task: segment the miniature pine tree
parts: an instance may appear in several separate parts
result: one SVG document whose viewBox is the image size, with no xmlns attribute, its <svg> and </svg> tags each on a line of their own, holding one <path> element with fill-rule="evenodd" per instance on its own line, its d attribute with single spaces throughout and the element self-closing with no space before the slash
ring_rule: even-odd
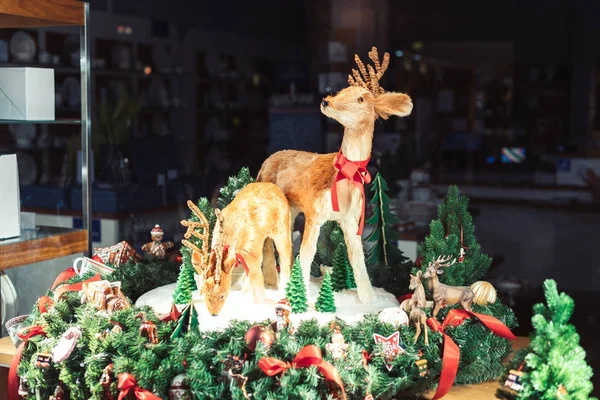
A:
<svg viewBox="0 0 600 400">
<path fill-rule="evenodd" d="M 193 302 L 190 301 L 183 311 L 171 336 L 172 339 L 181 337 L 190 332 L 198 332 L 199 326 L 198 318 L 198 314 Z"/>
<path fill-rule="evenodd" d="M 394 242 L 399 239 L 399 234 L 393 227 L 397 223 L 398 219 L 389 209 L 390 200 L 386 193 L 388 189 L 387 183 L 378 172 L 371 185 L 370 189 L 374 194 L 370 202 L 374 206 L 374 214 L 366 222 L 367 224 L 374 225 L 376 229 L 364 240 L 374 243 L 373 247 L 368 251 L 367 262 L 371 264 L 381 263 L 384 265 L 389 265 L 401 263 L 408 260 Z"/>
<path fill-rule="evenodd" d="M 352 272 L 347 256 L 347 251 L 346 246 L 342 243 L 340 243 L 335 250 L 333 259 L 332 274 L 332 284 L 334 291 L 340 291 L 348 289 L 348 272 Z"/>
<path fill-rule="evenodd" d="M 549 279 L 544 282 L 546 304 L 538 304 L 534 306 L 532 321 L 534 331 L 531 337 L 531 343 L 520 357 L 516 356 L 512 368 L 519 364 L 523 366 L 522 375 L 519 382 L 523 387 L 519 390 L 511 390 L 510 385 L 504 385 L 497 393 L 499 398 L 520 399 L 537 399 L 541 400 L 568 399 L 578 400 L 591 399 L 590 395 L 593 389 L 591 380 L 593 372 L 590 366 L 585 362 L 586 353 L 579 344 L 579 336 L 574 326 L 568 323 L 574 310 L 574 300 L 564 293 L 558 293 L 556 282 Z"/>
<path fill-rule="evenodd" d="M 302 273 L 300 262 L 298 257 L 296 257 L 292 269 L 290 279 L 286 288 L 286 297 L 290 302 L 293 313 L 302 313 L 308 310 L 306 291 L 306 289 Z"/>
<path fill-rule="evenodd" d="M 326 272 L 324 276 L 317 300 L 315 304 L 316 310 L 320 312 L 335 312 L 336 310 L 335 302 L 330 273 Z"/>
<path fill-rule="evenodd" d="M 217 206 L 221 209 L 226 207 L 234 198 L 238 191 L 244 187 L 248 184 L 254 182 L 254 180 L 250 174 L 250 170 L 246 167 L 242 167 L 239 172 L 235 175 L 229 177 L 226 185 L 219 189 L 220 195 L 217 201 Z"/>
<path fill-rule="evenodd" d="M 445 201 L 438 208 L 438 219 L 431 221 L 429 234 L 419 246 L 418 253 L 422 260 L 421 262 L 423 273 L 427 269 L 427 264 L 439 256 L 454 256 L 458 261 L 452 266 L 444 269 L 444 274 L 440 276 L 440 281 L 446 284 L 457 286 L 469 285 L 483 277 L 491 265 L 491 258 L 481 252 L 480 246 L 475 239 L 472 218 L 468 211 L 468 198 L 460 193 L 457 186 L 450 186 Z M 464 251 L 464 259 L 460 260 L 461 246 Z"/>
<path fill-rule="evenodd" d="M 351 264 L 348 262 L 346 264 L 347 268 L 346 269 L 346 288 L 348 289 L 352 289 L 357 288 L 353 270 Z M 347 254 L 346 257 L 346 261 L 348 261 L 347 257 Z"/>
<path fill-rule="evenodd" d="M 180 269 L 179 277 L 178 278 L 175 291 L 173 295 L 173 299 L 176 304 L 186 304 L 192 300 L 192 294 L 193 290 L 197 289 L 196 284 L 194 278 L 194 270 L 188 266 L 183 264 Z"/>
<path fill-rule="evenodd" d="M 315 260 L 318 265 L 333 266 L 333 255 L 339 244 L 344 244 L 344 236 L 340 226 L 336 221 L 328 221 L 322 226 L 317 244 L 317 248 Z"/>
</svg>

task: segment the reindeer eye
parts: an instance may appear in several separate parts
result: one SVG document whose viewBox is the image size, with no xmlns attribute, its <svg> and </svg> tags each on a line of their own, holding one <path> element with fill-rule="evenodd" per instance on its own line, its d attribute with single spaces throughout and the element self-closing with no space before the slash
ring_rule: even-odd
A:
<svg viewBox="0 0 600 400">
<path fill-rule="evenodd" d="M 358 103 L 362 103 L 364 100 L 364 99 L 362 96 L 357 99 L 358 101 Z"/>
</svg>

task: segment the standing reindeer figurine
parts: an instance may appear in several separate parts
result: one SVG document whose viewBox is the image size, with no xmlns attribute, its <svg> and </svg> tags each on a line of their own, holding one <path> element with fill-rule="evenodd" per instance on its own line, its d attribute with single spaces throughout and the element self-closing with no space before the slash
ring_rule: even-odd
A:
<svg viewBox="0 0 600 400">
<path fill-rule="evenodd" d="M 182 243 L 192 250 L 192 263 L 197 272 L 203 279 L 202 291 L 208 311 L 215 317 L 221 310 L 230 291 L 232 270 L 240 263 L 244 266 L 249 277 L 255 303 L 265 303 L 265 284 L 277 288 L 279 278 L 279 287 L 284 289 L 289 279 L 292 257 L 290 210 L 288 203 L 283 193 L 274 183 L 251 183 L 239 191 L 233 201 L 222 210 L 215 209 L 217 220 L 214 229 L 210 254 L 208 250 L 209 225 L 206 218 L 194 203 L 188 200 L 188 206 L 200 220 L 199 223 L 185 220 L 180 223 L 188 228 Z M 280 280 L 276 268 L 273 249 L 263 245 L 270 240 L 274 240 L 280 259 Z M 188 240 L 192 236 L 202 239 L 202 249 L 196 246 Z"/>
<path fill-rule="evenodd" d="M 418 271 L 416 276 L 410 274 L 410 282 L 409 289 L 414 291 L 413 296 L 408 301 L 408 307 L 410 312 L 409 317 L 416 329 L 416 333 L 412 342 L 416 343 L 421 333 L 421 325 L 424 332 L 424 341 L 425 345 L 428 345 L 428 329 L 426 323 L 426 315 L 422 308 L 427 307 L 428 303 L 426 300 L 425 290 L 421 281 L 422 271 Z"/>
<path fill-rule="evenodd" d="M 329 220 L 336 220 L 343 230 L 349 258 L 357 286 L 360 302 L 371 302 L 374 296 L 365 265 L 361 234 L 363 229 L 365 201 L 363 184 L 371 182 L 367 167 L 371 155 L 374 125 L 377 118 L 387 119 L 392 115 L 403 117 L 411 113 L 413 105 L 410 97 L 404 94 L 385 91 L 378 83 L 389 65 L 389 54 L 385 53 L 381 64 L 376 47 L 368 53 L 375 67 L 369 65 L 367 70 L 359 57 L 354 57 L 360 71 L 353 70 L 348 80 L 350 85 L 335 95 L 324 98 L 321 104 L 322 113 L 344 125 L 344 134 L 340 152 L 328 154 L 317 154 L 303 151 L 285 150 L 274 153 L 263 163 L 256 181 L 276 183 L 283 191 L 291 206 L 292 222 L 301 211 L 305 215 L 305 226 L 300 251 L 300 260 L 307 289 L 310 276 L 310 267 L 314 257 L 321 226 Z"/>
<path fill-rule="evenodd" d="M 429 263 L 423 278 L 429 279 L 429 287 L 433 292 L 433 298 L 435 305 L 432 316 L 436 317 L 439 311 L 444 304 L 452 305 L 459 303 L 466 311 L 471 311 L 471 304 L 474 298 L 474 292 L 468 287 L 451 286 L 440 283 L 437 275 L 443 274 L 443 270 L 439 269 L 453 265 L 456 261 L 455 259 L 450 262 L 451 256 L 445 257 L 439 256 L 437 259 Z"/>
</svg>

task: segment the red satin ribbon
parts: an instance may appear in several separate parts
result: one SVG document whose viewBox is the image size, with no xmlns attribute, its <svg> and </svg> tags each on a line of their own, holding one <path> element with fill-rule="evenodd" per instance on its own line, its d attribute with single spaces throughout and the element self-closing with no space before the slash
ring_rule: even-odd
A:
<svg viewBox="0 0 600 400">
<path fill-rule="evenodd" d="M 435 394 L 431 400 L 436 400 L 441 398 L 447 394 L 454 382 L 458 369 L 460 357 L 460 349 L 456 344 L 445 332 L 445 327 L 456 327 L 460 325 L 467 319 L 474 317 L 478 319 L 489 329 L 498 336 L 511 340 L 515 340 L 516 338 L 509 328 L 493 316 L 468 311 L 461 309 L 453 309 L 448 312 L 447 316 L 441 325 L 436 318 L 427 318 L 427 325 L 435 332 L 442 332 L 444 339 L 444 344 L 442 362 L 442 368 L 440 376 L 440 380 Z"/>
<path fill-rule="evenodd" d="M 236 259 L 238 264 L 242 264 L 246 274 L 247 276 L 249 273 L 249 269 L 247 264 L 244 258 L 241 254 L 237 253 L 236 254 Z M 230 246 L 229 245 L 225 245 L 227 246 L 224 246 L 224 251 L 228 251 Z"/>
<path fill-rule="evenodd" d="M 118 383 L 117 387 L 120 391 L 118 398 L 118 400 L 123 400 L 128 395 L 130 391 L 133 391 L 136 399 L 143 400 L 161 400 L 161 398 L 155 395 L 151 392 L 147 390 L 140 388 L 137 384 L 137 382 L 134 376 L 128 373 L 120 373 L 118 379 Z"/>
<path fill-rule="evenodd" d="M 364 224 L 365 205 L 364 183 L 371 183 L 371 177 L 367 169 L 367 166 L 370 160 L 370 156 L 367 160 L 361 161 L 351 161 L 345 158 L 340 148 L 340 150 L 337 155 L 335 166 L 335 168 L 338 172 L 335 178 L 331 191 L 332 206 L 334 211 L 339 212 L 339 202 L 337 192 L 337 182 L 346 179 L 360 190 L 363 204 L 357 235 L 361 235 L 363 230 Z"/>
<path fill-rule="evenodd" d="M 55 302 L 59 299 L 61 295 L 67 292 L 80 291 L 82 288 L 83 283 L 87 283 L 91 282 L 100 281 L 102 275 L 98 274 L 91 278 L 84 281 L 69 285 L 63 285 L 58 287 L 54 292 L 53 296 Z"/>
<path fill-rule="evenodd" d="M 313 345 L 307 345 L 299 352 L 291 363 L 286 362 L 272 357 L 264 357 L 259 360 L 258 365 L 263 372 L 269 376 L 274 376 L 284 372 L 290 368 L 305 368 L 314 365 L 326 379 L 335 383 L 340 387 L 344 399 L 346 399 L 343 383 L 336 368 L 332 365 L 322 359 L 322 354 L 320 349 Z"/>
<path fill-rule="evenodd" d="M 50 290 L 53 290 L 62 283 L 70 279 L 76 275 L 74 268 L 69 268 L 59 274 L 52 285 Z"/>
<path fill-rule="evenodd" d="M 37 326 L 25 328 L 18 333 L 18 335 L 23 341 L 17 349 L 10 366 L 8 377 L 8 400 L 18 400 L 19 398 L 18 392 L 19 384 L 19 379 L 17 375 L 17 370 L 24 350 L 30 338 L 39 335 L 45 336 L 46 334 L 43 327 Z"/>
<path fill-rule="evenodd" d="M 411 299 L 413 295 L 414 294 L 410 293 L 408 294 L 407 294 L 397 297 L 397 300 L 401 303 L 406 300 Z"/>
<path fill-rule="evenodd" d="M 54 304 L 53 300 L 49 297 L 45 295 L 39 298 L 37 302 L 38 309 L 42 314 L 47 312 L 50 307 L 54 305 Z"/>
</svg>

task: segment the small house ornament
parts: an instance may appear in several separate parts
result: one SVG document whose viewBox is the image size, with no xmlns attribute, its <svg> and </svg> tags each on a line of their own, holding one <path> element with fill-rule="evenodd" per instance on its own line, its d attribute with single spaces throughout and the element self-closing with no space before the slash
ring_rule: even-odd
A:
<svg viewBox="0 0 600 400">
<path fill-rule="evenodd" d="M 521 379 L 524 374 L 525 373 L 520 370 L 520 369 L 518 370 L 510 370 L 509 373 L 508 377 L 504 384 L 507 387 L 515 391 L 515 392 L 519 392 L 522 388 L 522 384 Z"/>
<path fill-rule="evenodd" d="M 170 249 L 175 245 L 171 242 L 162 242 L 164 232 L 160 226 L 157 223 L 151 231 L 151 237 L 152 241 L 143 245 L 142 249 L 146 254 L 151 255 L 158 258 L 165 259 L 168 250 Z"/>
</svg>

